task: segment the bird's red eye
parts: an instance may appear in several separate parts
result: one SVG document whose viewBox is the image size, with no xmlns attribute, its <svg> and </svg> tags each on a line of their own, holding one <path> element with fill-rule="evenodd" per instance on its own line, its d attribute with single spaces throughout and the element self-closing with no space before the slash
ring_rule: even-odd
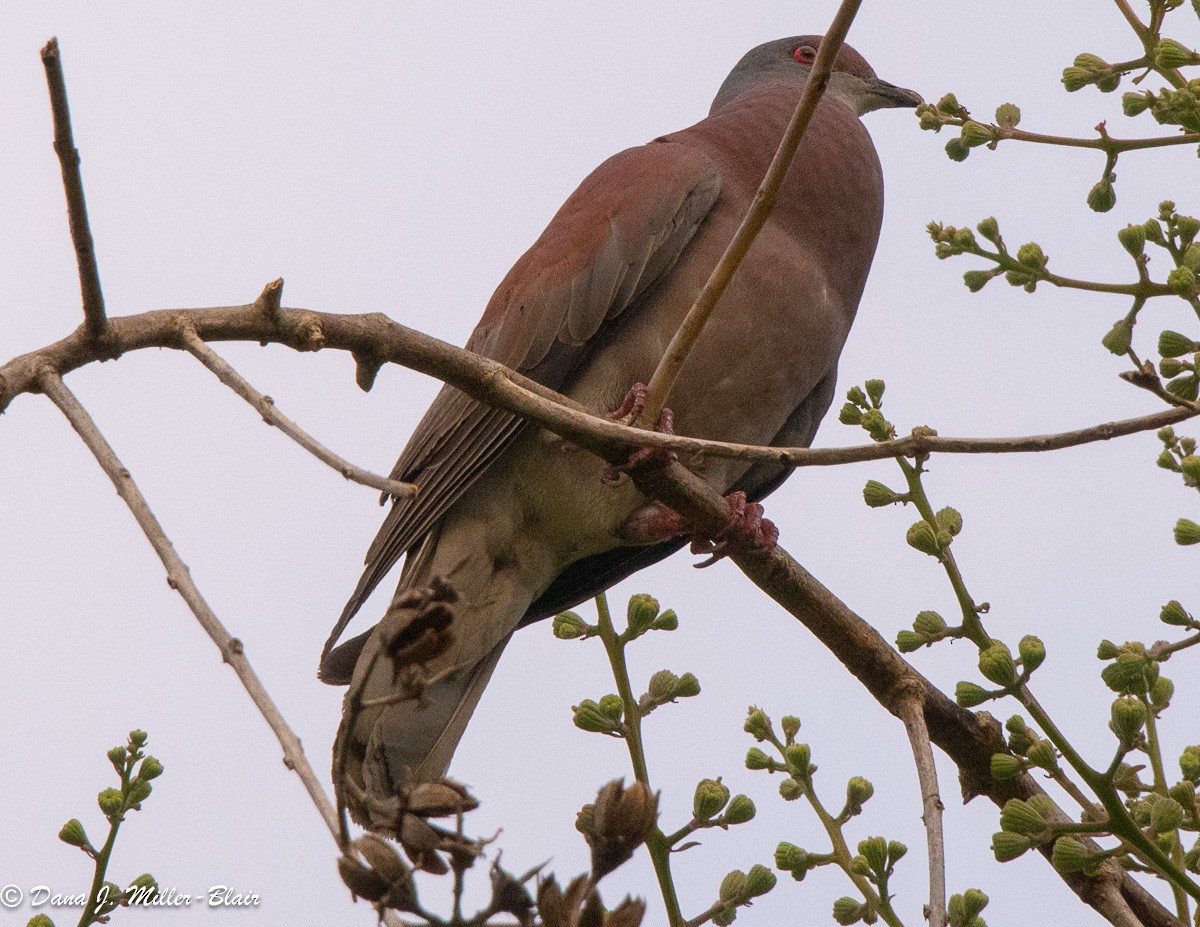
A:
<svg viewBox="0 0 1200 927">
<path fill-rule="evenodd" d="M 796 48 L 793 53 L 793 58 L 800 63 L 810 65 L 814 62 L 817 54 L 816 50 L 813 46 L 805 44 Z"/>
</svg>

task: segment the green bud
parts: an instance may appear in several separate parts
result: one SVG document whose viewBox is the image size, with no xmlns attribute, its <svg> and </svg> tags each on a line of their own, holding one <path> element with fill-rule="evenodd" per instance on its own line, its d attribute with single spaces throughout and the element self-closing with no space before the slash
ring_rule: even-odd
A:
<svg viewBox="0 0 1200 927">
<path fill-rule="evenodd" d="M 722 881 L 718 894 L 720 900 L 735 904 L 741 903 L 746 898 L 747 874 L 739 870 L 735 870 L 728 873 Z"/>
<path fill-rule="evenodd" d="M 1043 269 L 1046 265 L 1048 260 L 1040 246 L 1036 243 L 1030 242 L 1023 245 L 1018 249 L 1017 256 L 1017 261 L 1023 266 L 1037 270 Z"/>
<path fill-rule="evenodd" d="M 1098 645 L 1097 652 L 1098 659 L 1105 660 L 1111 660 L 1116 658 L 1120 652 L 1116 644 L 1106 639 Z"/>
<path fill-rule="evenodd" d="M 959 162 L 965 161 L 969 155 L 970 149 L 964 142 L 961 137 L 958 137 L 949 139 L 945 146 L 945 153 L 952 161 Z"/>
<path fill-rule="evenodd" d="M 1195 295 L 1197 282 L 1196 274 L 1190 267 L 1180 266 L 1173 269 L 1167 276 L 1166 285 L 1174 294 L 1187 298 Z"/>
<path fill-rule="evenodd" d="M 1042 740 L 1031 746 L 1028 752 L 1028 757 L 1031 764 L 1037 767 L 1053 772 L 1058 768 L 1057 756 L 1054 746 L 1048 741 Z"/>
<path fill-rule="evenodd" d="M 951 896 L 950 906 L 954 908 L 959 916 L 957 922 L 965 927 L 973 927 L 973 923 L 989 903 L 988 895 L 977 889 L 968 889 L 964 894 Z"/>
<path fill-rule="evenodd" d="M 109 788 L 102 791 L 98 794 L 98 805 L 105 816 L 111 818 L 117 816 L 122 812 L 124 803 L 124 798 L 120 790 L 113 788 Z"/>
<path fill-rule="evenodd" d="M 54 923 L 50 917 L 44 914 L 37 914 L 27 922 L 26 927 L 55 927 Z"/>
<path fill-rule="evenodd" d="M 861 425 L 875 441 L 887 441 L 891 436 L 891 427 L 880 411 L 876 409 L 870 409 L 863 413 Z"/>
<path fill-rule="evenodd" d="M 1079 90 L 1091 83 L 1093 79 L 1093 75 L 1090 71 L 1077 67 L 1066 67 L 1062 73 L 1061 80 L 1065 88 L 1069 92 L 1074 92 Z"/>
<path fill-rule="evenodd" d="M 693 807 L 694 817 L 697 822 L 706 822 L 719 813 L 729 801 L 730 791 L 721 781 L 720 776 L 716 779 L 702 779 L 695 789 Z"/>
<path fill-rule="evenodd" d="M 955 509 L 951 507 L 944 507 L 936 513 L 936 520 L 941 528 L 952 536 L 957 536 L 961 531 L 963 523 L 961 514 Z"/>
<path fill-rule="evenodd" d="M 1184 778 L 1194 783 L 1200 782 L 1200 746 L 1188 746 L 1182 752 L 1179 761 L 1181 772 Z"/>
<path fill-rule="evenodd" d="M 909 528 L 906 534 L 906 540 L 908 545 L 921 552 L 936 557 L 940 557 L 942 553 L 935 530 L 923 520 L 915 523 Z"/>
<path fill-rule="evenodd" d="M 878 379 L 871 379 L 864 382 L 864 386 L 867 394 L 873 406 L 879 409 L 886 387 L 885 381 Z"/>
<path fill-rule="evenodd" d="M 1018 799 L 1010 799 L 1004 804 L 1000 817 L 1000 824 L 1003 831 L 1030 836 L 1042 835 L 1048 826 L 1045 817 L 1034 803 Z"/>
<path fill-rule="evenodd" d="M 1146 239 L 1154 244 L 1161 245 L 1165 244 L 1165 235 L 1162 226 L 1158 220 L 1154 219 L 1150 219 L 1143 226 L 1146 233 Z"/>
<path fill-rule="evenodd" d="M 775 887 L 777 879 L 774 873 L 764 866 L 756 864 L 748 872 L 746 877 L 745 898 L 752 899 L 765 894 Z"/>
<path fill-rule="evenodd" d="M 1197 797 L 1194 784 L 1186 780 L 1182 780 L 1172 785 L 1168 790 L 1169 794 L 1183 809 L 1186 815 L 1195 817 L 1197 809 Z"/>
<path fill-rule="evenodd" d="M 884 838 L 876 836 L 865 839 L 858 844 L 858 852 L 867 862 L 870 869 L 879 875 L 885 874 L 888 868 L 887 853 L 887 844 Z"/>
<path fill-rule="evenodd" d="M 600 711 L 614 722 L 619 723 L 623 717 L 624 711 L 624 704 L 620 696 L 613 694 L 608 694 L 599 699 L 598 706 Z"/>
<path fill-rule="evenodd" d="M 679 679 L 674 692 L 674 698 L 685 698 L 697 696 L 701 690 L 700 684 L 696 676 L 689 672 L 685 672 Z"/>
<path fill-rule="evenodd" d="M 785 749 L 784 756 L 790 772 L 794 775 L 805 777 L 809 774 L 811 763 L 811 753 L 809 745 L 803 743 L 795 744 L 788 745 Z"/>
<path fill-rule="evenodd" d="M 1111 710 L 1111 718 L 1110 727 L 1122 745 L 1129 748 L 1135 744 L 1147 720 L 1148 714 L 1146 707 L 1138 698 L 1123 697 L 1114 701 Z"/>
<path fill-rule="evenodd" d="M 990 767 L 992 778 L 998 781 L 1006 781 L 1017 777 L 1025 769 L 1025 764 L 1017 757 L 1010 754 L 996 753 L 991 756 Z"/>
<path fill-rule="evenodd" d="M 1156 833 L 1164 833 L 1176 829 L 1183 822 L 1184 814 L 1184 809 L 1177 801 L 1168 797 L 1160 797 L 1151 810 L 1150 828 Z"/>
<path fill-rule="evenodd" d="M 773 738 L 773 731 L 770 719 L 762 709 L 751 706 L 748 711 L 747 719 L 744 724 L 744 731 L 752 735 L 759 743 Z"/>
<path fill-rule="evenodd" d="M 712 923 L 717 927 L 727 927 L 735 921 L 736 917 L 736 910 L 733 906 L 716 911 L 712 917 Z"/>
<path fill-rule="evenodd" d="M 863 414 L 861 409 L 852 403 L 845 403 L 839 412 L 838 419 L 842 424 L 854 426 L 860 424 L 862 420 Z"/>
<path fill-rule="evenodd" d="M 651 630 L 672 631 L 678 629 L 678 618 L 674 610 L 669 609 L 662 612 L 651 625 Z"/>
<path fill-rule="evenodd" d="M 1000 236 L 997 220 L 993 217 L 988 217 L 978 222 L 977 229 L 980 235 L 993 244 L 999 240 Z"/>
<path fill-rule="evenodd" d="M 1148 695 L 1151 707 L 1157 711 L 1161 711 L 1169 706 L 1174 694 L 1174 684 L 1169 678 L 1161 675 L 1152 683 Z"/>
<path fill-rule="evenodd" d="M 767 753 L 759 748 L 753 747 L 748 750 L 745 762 L 746 767 L 751 770 L 759 770 L 772 768 L 773 762 Z"/>
<path fill-rule="evenodd" d="M 1162 375 L 1169 379 L 1178 376 L 1190 368 L 1185 363 L 1175 358 L 1166 357 L 1162 359 L 1159 364 L 1159 370 Z M 1166 469 L 1178 469 L 1177 467 L 1169 466 Z"/>
<path fill-rule="evenodd" d="M 1176 232 L 1182 244 L 1187 244 L 1191 242 L 1200 231 L 1200 219 L 1190 216 L 1178 216 L 1176 220 Z M 1199 269 L 1193 266 L 1193 270 Z"/>
<path fill-rule="evenodd" d="M 965 681 L 961 681 L 956 684 L 955 691 L 955 701 L 961 708 L 970 708 L 975 707 L 993 698 L 993 694 L 974 683 Z"/>
<path fill-rule="evenodd" d="M 612 719 L 605 713 L 595 701 L 588 699 L 573 707 L 573 724 L 582 730 L 597 733 L 613 733 L 616 729 Z"/>
<path fill-rule="evenodd" d="M 1028 672 L 1035 670 L 1044 661 L 1046 654 L 1044 644 L 1039 638 L 1030 635 L 1022 638 L 1018 646 L 1018 653 L 1024 669 Z"/>
<path fill-rule="evenodd" d="M 1198 383 L 1195 375 L 1187 375 L 1171 380 L 1166 384 L 1165 389 L 1170 393 L 1182 399 L 1190 401 L 1196 400 L 1198 391 Z"/>
<path fill-rule="evenodd" d="M 990 271 L 972 270 L 964 273 L 963 276 L 964 283 L 971 293 L 978 292 L 989 282 L 996 276 L 996 271 Z"/>
<path fill-rule="evenodd" d="M 1178 600 L 1172 600 L 1162 607 L 1159 618 L 1163 623 L 1174 626 L 1187 626 L 1191 617 Z"/>
<path fill-rule="evenodd" d="M 752 800 L 744 794 L 738 794 L 731 800 L 722 818 L 724 823 L 728 825 L 735 825 L 748 822 L 754 818 L 756 813 L 756 808 Z"/>
<path fill-rule="evenodd" d="M 1174 537 L 1177 544 L 1184 546 L 1194 545 L 1200 542 L 1200 525 L 1188 519 L 1179 519 L 1176 524 L 1174 530 Z"/>
<path fill-rule="evenodd" d="M 885 485 L 875 480 L 870 480 L 864 485 L 863 494 L 865 503 L 871 508 L 882 507 L 893 504 L 900 500 L 900 496 Z"/>
<path fill-rule="evenodd" d="M 994 833 L 991 844 L 993 853 L 997 861 L 1003 863 L 1017 858 L 1022 855 L 1034 845 L 1029 838 L 1019 834 L 1002 831 Z"/>
<path fill-rule="evenodd" d="M 1169 70 L 1200 63 L 1200 57 L 1180 43 L 1172 39 L 1161 39 L 1154 53 L 1155 63 L 1157 67 Z"/>
<path fill-rule="evenodd" d="M 928 131 L 940 131 L 943 124 L 942 120 L 935 112 L 928 110 L 923 110 L 918 106 L 919 128 Z"/>
<path fill-rule="evenodd" d="M 805 794 L 804 786 L 794 778 L 788 777 L 780 783 L 779 790 L 781 797 L 787 801 L 793 801 L 801 797 Z"/>
<path fill-rule="evenodd" d="M 789 715 L 781 718 L 781 728 L 788 743 L 792 743 L 801 726 L 800 718 Z"/>
<path fill-rule="evenodd" d="M 151 793 L 153 788 L 151 784 L 147 781 L 139 779 L 135 779 L 129 784 L 126 797 L 128 805 L 133 808 L 138 808 L 141 802 L 148 798 Z"/>
<path fill-rule="evenodd" d="M 1131 117 L 1138 115 L 1150 107 L 1153 101 L 1153 95 L 1145 92 L 1126 92 L 1122 98 L 1122 108 L 1125 115 Z"/>
<path fill-rule="evenodd" d="M 991 142 L 994 137 L 993 132 L 982 124 L 969 119 L 961 128 L 960 140 L 968 148 L 977 147 Z"/>
<path fill-rule="evenodd" d="M 149 781 L 161 776 L 164 770 L 161 762 L 153 756 L 147 756 L 141 763 L 137 773 L 137 778 L 145 781 Z"/>
<path fill-rule="evenodd" d="M 833 905 L 832 916 L 836 922 L 844 927 L 857 923 L 869 909 L 859 901 L 849 897 L 843 897 L 836 900 Z"/>
<path fill-rule="evenodd" d="M 1095 86 L 1102 92 L 1107 93 L 1114 91 L 1119 87 L 1121 80 L 1121 73 L 1112 73 L 1098 78 L 1095 82 Z"/>
<path fill-rule="evenodd" d="M 83 826 L 79 820 L 74 818 L 65 823 L 60 830 L 58 837 L 61 841 L 69 845 L 82 848 L 90 846 L 90 844 Z"/>
<path fill-rule="evenodd" d="M 141 730 L 135 729 L 129 733 L 128 738 L 129 742 L 134 749 L 138 749 L 146 744 L 148 738 L 148 734 Z"/>
<path fill-rule="evenodd" d="M 782 871 L 789 871 L 794 873 L 798 870 L 806 871 L 809 858 L 807 851 L 793 844 L 786 842 L 779 842 L 774 856 L 776 867 Z"/>
<path fill-rule="evenodd" d="M 847 785 L 846 800 L 846 806 L 852 816 L 860 813 L 864 804 L 873 796 L 874 789 L 872 783 L 863 777 L 854 776 L 850 778 Z"/>
<path fill-rule="evenodd" d="M 889 868 L 894 865 L 907 854 L 908 850 L 905 844 L 898 841 L 890 841 L 888 844 L 888 862 Z"/>
<path fill-rule="evenodd" d="M 902 630 L 897 633 L 896 642 L 897 649 L 902 653 L 912 653 L 919 649 L 923 646 L 927 646 L 933 643 L 928 637 L 908 630 Z"/>
<path fill-rule="evenodd" d="M 569 611 L 554 616 L 552 624 L 552 632 L 555 637 L 561 640 L 568 640 L 587 637 L 592 633 L 592 628 L 576 613 Z"/>
<path fill-rule="evenodd" d="M 653 674 L 648 684 L 648 693 L 652 701 L 657 704 L 661 704 L 672 701 L 676 698 L 676 692 L 681 678 L 669 670 L 661 670 Z"/>
<path fill-rule="evenodd" d="M 918 613 L 913 623 L 913 628 L 919 634 L 931 638 L 940 638 L 948 629 L 947 624 L 940 614 L 934 611 L 925 610 Z"/>
<path fill-rule="evenodd" d="M 980 652 L 979 661 L 979 670 L 984 677 L 995 684 L 1005 687 L 1015 685 L 1017 678 L 1016 667 L 1007 646 L 999 642 L 995 642 Z"/>
<path fill-rule="evenodd" d="M 1015 127 L 1020 122 L 1021 116 L 1020 109 L 1015 105 L 1011 103 L 1003 103 L 997 109 L 995 113 L 995 119 L 997 124 L 1003 127 Z"/>
<path fill-rule="evenodd" d="M 648 630 L 659 613 L 660 609 L 659 602 L 651 596 L 644 594 L 636 594 L 629 599 L 627 610 L 627 623 L 630 630 L 637 634 L 643 633 Z"/>
<path fill-rule="evenodd" d="M 856 385 L 850 388 L 847 393 L 847 397 L 848 401 L 861 408 L 866 408 L 868 404 L 866 395 L 862 388 Z"/>
<path fill-rule="evenodd" d="M 1098 868 L 1100 860 L 1095 857 L 1079 839 L 1069 836 L 1064 836 L 1057 839 L 1053 848 L 1051 860 L 1055 869 L 1062 874 L 1067 875 L 1084 872 L 1089 873 L 1093 872 Z"/>
<path fill-rule="evenodd" d="M 1102 345 L 1111 353 L 1118 356 L 1126 354 L 1131 347 L 1133 326 L 1129 319 L 1121 319 L 1116 322 L 1106 335 L 1102 339 Z"/>
<path fill-rule="evenodd" d="M 124 764 L 128 754 L 125 746 L 117 746 L 107 751 L 107 756 L 110 762 L 119 774 L 123 772 L 124 768 Z"/>
<path fill-rule="evenodd" d="M 1092 187 L 1087 196 L 1087 204 L 1094 212 L 1106 212 L 1112 209 L 1116 202 L 1115 191 L 1112 182 L 1112 175 L 1110 174 L 1099 181 Z"/>
<path fill-rule="evenodd" d="M 936 104 L 937 111 L 948 116 L 959 116 L 963 109 L 953 93 L 946 93 Z"/>
</svg>

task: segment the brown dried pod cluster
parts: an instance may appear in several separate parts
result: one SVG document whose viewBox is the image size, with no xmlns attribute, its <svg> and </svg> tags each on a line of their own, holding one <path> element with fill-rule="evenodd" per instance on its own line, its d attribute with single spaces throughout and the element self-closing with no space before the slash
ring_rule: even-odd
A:
<svg viewBox="0 0 1200 927">
<path fill-rule="evenodd" d="M 544 880 L 539 886 L 537 904 L 543 927 L 640 927 L 645 911 L 645 901 L 626 897 L 612 912 L 606 912 L 593 882 L 587 876 L 579 876 L 570 883 L 563 892 L 554 877 Z"/>
<path fill-rule="evenodd" d="M 657 820 L 659 796 L 639 781 L 626 788 L 622 779 L 610 782 L 600 789 L 594 804 L 585 805 L 577 815 L 576 827 L 584 836 L 592 852 L 592 878 L 597 881 L 627 861 L 653 830 Z"/>
</svg>

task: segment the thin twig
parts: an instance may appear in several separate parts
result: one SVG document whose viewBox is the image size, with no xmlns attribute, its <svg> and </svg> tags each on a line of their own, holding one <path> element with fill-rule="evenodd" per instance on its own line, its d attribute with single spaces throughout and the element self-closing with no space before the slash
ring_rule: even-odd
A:
<svg viewBox="0 0 1200 927">
<path fill-rule="evenodd" d="M 862 0 L 843 0 L 821 43 L 799 103 L 753 200 L 734 235 L 672 339 L 649 382 L 640 422 L 652 424 L 657 422 L 682 368 L 717 304 L 774 208 L 782 185 L 802 138 L 826 88 L 837 55 Z"/>
<path fill-rule="evenodd" d="M 353 464 L 322 445 L 279 411 L 272 399 L 259 392 L 230 365 L 210 348 L 193 330 L 185 334 L 185 345 L 188 351 L 213 373 L 221 381 L 257 410 L 267 424 L 274 426 L 319 460 L 331 467 L 347 479 L 376 489 L 395 498 L 410 498 L 417 493 L 417 486 L 377 475 Z"/>
<path fill-rule="evenodd" d="M 929 897 L 927 915 L 928 927 L 945 927 L 947 915 L 946 907 L 945 851 L 942 817 L 944 807 L 941 800 L 931 742 L 924 715 L 922 700 L 918 697 L 902 696 L 899 702 L 899 715 L 904 724 L 913 753 L 922 799 L 922 820 L 926 831 L 929 875 Z"/>
<path fill-rule="evenodd" d="M 41 51 L 50 97 L 54 127 L 54 149 L 58 155 L 67 202 L 70 233 L 75 250 L 81 289 L 83 310 L 87 331 L 94 339 L 103 334 L 106 326 L 106 315 L 93 241 L 88 220 L 80 167 L 80 158 L 74 143 L 64 76 L 56 38 L 51 38 Z"/>
<path fill-rule="evenodd" d="M 244 655 L 243 643 L 232 636 L 212 611 L 191 578 L 189 569 L 179 556 L 129 473 L 99 430 L 88 413 L 55 371 L 45 370 L 39 381 L 40 388 L 63 413 L 115 486 L 165 567 L 169 585 L 181 595 L 205 631 L 220 650 L 223 660 L 231 666 L 282 746 L 284 764 L 297 774 L 335 840 L 340 839 L 337 818 L 333 806 L 304 754 L 300 740 L 287 724 Z"/>
</svg>

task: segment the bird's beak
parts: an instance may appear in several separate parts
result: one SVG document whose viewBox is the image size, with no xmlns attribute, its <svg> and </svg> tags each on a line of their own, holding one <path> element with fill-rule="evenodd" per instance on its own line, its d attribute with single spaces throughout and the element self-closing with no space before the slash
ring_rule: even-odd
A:
<svg viewBox="0 0 1200 927">
<path fill-rule="evenodd" d="M 924 102 L 923 97 L 915 91 L 899 87 L 888 82 L 875 78 L 864 82 L 867 86 L 867 96 L 871 110 L 883 108 L 914 108 Z"/>
</svg>

